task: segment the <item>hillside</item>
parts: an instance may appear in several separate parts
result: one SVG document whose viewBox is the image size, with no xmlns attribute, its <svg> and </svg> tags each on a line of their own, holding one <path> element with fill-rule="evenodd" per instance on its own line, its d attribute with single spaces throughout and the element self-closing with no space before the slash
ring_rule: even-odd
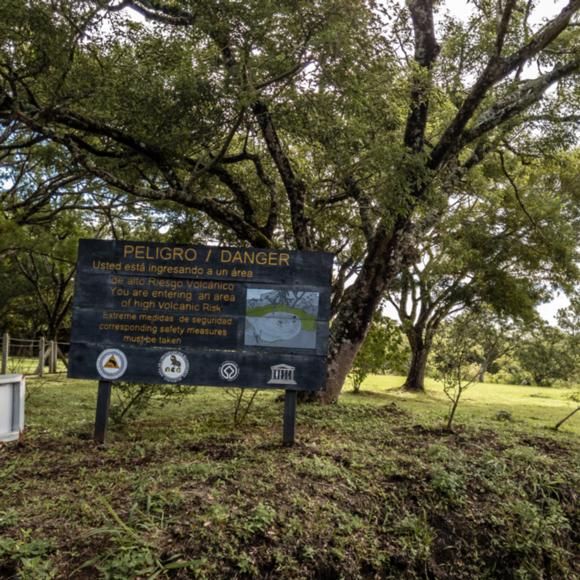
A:
<svg viewBox="0 0 580 580">
<path fill-rule="evenodd" d="M 90 439 L 96 394 L 94 382 L 54 380 L 32 385 L 27 412 L 28 432 L 20 444 L 0 447 L 0 577 L 40 578 L 58 577 L 95 578 L 175 577 L 180 578 L 572 578 L 580 575 L 578 556 L 579 422 L 576 416 L 557 433 L 547 429 L 572 406 L 568 390 L 484 385 L 475 387 L 459 410 L 456 430 L 450 434 L 441 429 L 446 408 L 437 385 L 431 384 L 427 395 L 408 396 L 395 389 L 401 378 L 372 376 L 358 397 L 347 393 L 338 405 L 325 408 L 311 405 L 298 408 L 298 444 L 288 449 L 280 447 L 282 406 L 271 393 L 260 393 L 244 426 L 232 428 L 232 398 L 220 389 L 199 389 L 183 401 L 154 409 L 137 421 L 111 431 L 108 445 L 99 449 Z M 509 413 L 511 420 L 496 420 L 499 410 Z"/>
</svg>

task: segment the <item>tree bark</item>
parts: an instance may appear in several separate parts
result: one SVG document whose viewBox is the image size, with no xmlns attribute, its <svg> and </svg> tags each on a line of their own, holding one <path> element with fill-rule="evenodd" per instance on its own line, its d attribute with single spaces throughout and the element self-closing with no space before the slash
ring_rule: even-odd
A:
<svg viewBox="0 0 580 580">
<path fill-rule="evenodd" d="M 404 390 L 412 392 L 425 392 L 425 387 L 424 382 L 426 371 L 427 361 L 431 346 L 431 340 L 423 338 L 421 330 L 414 333 L 413 337 L 409 339 L 412 354 L 410 367 L 403 388 Z"/>
<path fill-rule="evenodd" d="M 401 261 L 407 250 L 405 244 L 410 221 L 408 217 L 399 216 L 390 232 L 383 228 L 379 228 L 370 244 L 370 249 L 355 283 L 345 292 L 332 325 L 327 362 L 327 379 L 326 390 L 320 394 L 319 401 L 324 404 L 329 404 L 337 401 L 345 381 L 352 367 L 355 357 L 363 342 L 370 327 L 374 313 L 377 309 L 387 287 L 394 277 Z"/>
<path fill-rule="evenodd" d="M 478 383 L 483 383 L 485 380 L 485 375 L 488 369 L 490 364 L 488 359 L 484 359 L 481 364 L 478 372 L 477 379 Z"/>
</svg>

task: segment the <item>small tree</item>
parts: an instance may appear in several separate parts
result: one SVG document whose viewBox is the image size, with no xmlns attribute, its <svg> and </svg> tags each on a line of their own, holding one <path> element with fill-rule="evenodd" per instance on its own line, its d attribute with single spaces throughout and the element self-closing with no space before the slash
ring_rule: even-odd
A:
<svg viewBox="0 0 580 580">
<path fill-rule="evenodd" d="M 407 356 L 407 351 L 404 346 L 402 333 L 397 323 L 385 316 L 378 314 L 374 319 L 369 332 L 362 347 L 358 353 L 351 371 L 354 392 L 359 393 L 363 382 L 369 374 L 374 373 L 384 372 L 389 368 L 400 368 L 403 361 Z"/>
<path fill-rule="evenodd" d="M 252 407 L 259 390 L 259 389 L 236 388 L 234 389 L 225 389 L 226 394 L 233 399 L 233 426 L 238 429 L 245 421 Z"/>
<path fill-rule="evenodd" d="M 450 403 L 450 407 L 447 419 L 446 430 L 451 431 L 454 418 L 461 398 L 464 392 L 477 381 L 479 373 L 479 366 L 473 364 L 480 354 L 480 347 L 478 341 L 479 314 L 472 311 L 459 316 L 446 325 L 435 342 L 435 349 L 434 364 L 436 377 L 443 382 L 443 390 Z"/>
</svg>

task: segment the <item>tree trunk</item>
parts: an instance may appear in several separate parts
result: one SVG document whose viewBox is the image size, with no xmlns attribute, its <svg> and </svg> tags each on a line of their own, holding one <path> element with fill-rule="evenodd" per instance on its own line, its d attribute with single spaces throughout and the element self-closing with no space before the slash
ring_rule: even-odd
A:
<svg viewBox="0 0 580 580">
<path fill-rule="evenodd" d="M 455 398 L 453 399 L 451 408 L 448 417 L 446 428 L 447 431 L 452 431 L 452 424 L 459 402 L 462 393 L 460 389 L 455 395 Z"/>
<path fill-rule="evenodd" d="M 410 342 L 412 354 L 410 367 L 403 387 L 406 391 L 417 392 L 424 392 L 425 388 L 424 383 L 427 361 L 431 345 L 431 340 L 426 340 L 421 336 L 422 332 L 418 332 Z"/>
<path fill-rule="evenodd" d="M 330 350 L 327 363 L 327 377 L 326 390 L 320 393 L 320 403 L 327 404 L 335 403 L 338 399 L 345 381 L 352 367 L 356 355 L 364 340 L 367 329 L 363 329 L 363 324 L 356 324 L 358 333 L 363 333 L 359 341 L 352 341 L 347 339 L 337 344 Z"/>
<path fill-rule="evenodd" d="M 479 383 L 483 383 L 485 379 L 485 374 L 487 371 L 489 367 L 489 362 L 486 358 L 482 362 L 478 371 L 477 380 Z"/>
<path fill-rule="evenodd" d="M 388 285 L 396 274 L 401 258 L 406 252 L 403 242 L 409 223 L 408 218 L 399 217 L 390 234 L 381 228 L 376 234 L 356 282 L 345 293 L 332 326 L 327 363 L 327 379 L 326 390 L 320 393 L 319 400 L 323 405 L 337 402 L 345 381 L 352 367 L 355 357 L 363 342 L 370 327 L 373 316 Z"/>
</svg>

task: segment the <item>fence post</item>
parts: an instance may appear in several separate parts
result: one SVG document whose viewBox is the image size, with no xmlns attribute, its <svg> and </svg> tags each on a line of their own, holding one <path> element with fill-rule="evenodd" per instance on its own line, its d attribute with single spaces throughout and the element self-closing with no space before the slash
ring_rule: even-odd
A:
<svg viewBox="0 0 580 580">
<path fill-rule="evenodd" d="M 44 337 L 39 337 L 39 346 L 38 365 L 37 374 L 41 377 L 43 376 L 44 372 L 45 350 L 45 341 Z"/>
<path fill-rule="evenodd" d="M 8 332 L 3 334 L 2 347 L 2 353 L 1 370 L 1 374 L 7 374 L 8 365 L 8 361 L 10 341 L 10 337 Z"/>
<path fill-rule="evenodd" d="M 53 340 L 49 340 L 48 345 L 48 372 L 50 373 L 54 373 L 53 358 L 54 346 L 54 342 Z"/>
<path fill-rule="evenodd" d="M 55 339 L 52 343 L 52 348 L 51 357 L 52 361 L 53 373 L 57 373 L 58 371 L 57 367 L 58 363 L 57 348 L 57 342 Z"/>
<path fill-rule="evenodd" d="M 64 354 L 63 352 L 58 345 L 58 342 L 56 342 L 56 362 L 58 365 L 58 361 L 59 357 L 60 359 L 63 363 L 64 364 L 66 369 L 68 369 L 68 362 L 67 358 Z M 60 343 L 63 344 L 65 343 Z"/>
</svg>

